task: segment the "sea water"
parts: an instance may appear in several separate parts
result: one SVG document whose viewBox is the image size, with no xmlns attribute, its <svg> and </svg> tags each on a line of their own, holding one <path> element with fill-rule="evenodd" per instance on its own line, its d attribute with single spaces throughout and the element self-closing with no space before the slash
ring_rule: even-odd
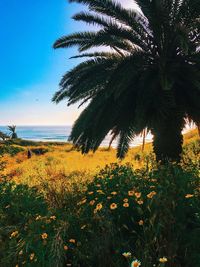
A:
<svg viewBox="0 0 200 267">
<path fill-rule="evenodd" d="M 71 126 L 18 126 L 17 125 L 16 130 L 18 137 L 25 140 L 53 142 L 55 141 L 58 142 L 68 142 L 68 140 L 71 130 Z M 132 147 L 135 146 L 142 144 L 143 138 L 139 136 L 135 138 L 131 144 Z M 110 139 L 111 138 L 108 134 L 104 140 L 101 145 L 101 146 L 106 147 L 109 145 Z M 0 126 L 0 131 L 4 132 L 8 134 L 9 134 L 9 132 L 7 126 Z M 152 137 L 149 133 L 146 138 L 146 142 L 148 142 L 152 141 Z M 115 147 L 117 146 L 117 140 L 114 140 L 112 146 Z"/>
</svg>

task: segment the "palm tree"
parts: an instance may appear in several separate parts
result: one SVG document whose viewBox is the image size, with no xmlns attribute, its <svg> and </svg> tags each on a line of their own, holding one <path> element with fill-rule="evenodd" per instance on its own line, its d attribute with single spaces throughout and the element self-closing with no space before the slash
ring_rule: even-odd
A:
<svg viewBox="0 0 200 267">
<path fill-rule="evenodd" d="M 14 125 L 10 126 L 8 126 L 8 130 L 10 131 L 10 135 L 11 139 L 17 139 L 18 137 L 16 131 L 16 126 Z"/>
<path fill-rule="evenodd" d="M 53 101 L 57 103 L 67 98 L 69 105 L 79 102 L 82 104 L 90 101 L 75 123 L 71 133 L 70 140 L 80 148 L 83 153 L 97 149 L 108 132 L 113 132 L 118 138 L 118 157 L 123 158 L 128 150 L 130 142 L 146 128 L 154 135 L 153 143 L 154 151 L 158 160 L 169 159 L 179 161 L 183 143 L 182 131 L 187 119 L 199 125 L 200 119 L 200 5 L 198 0 L 134 0 L 140 9 L 126 9 L 113 0 L 72 0 L 68 2 L 75 2 L 87 5 L 90 10 L 74 15 L 73 19 L 79 21 L 98 26 L 96 31 L 79 32 L 62 37 L 55 42 L 54 48 L 67 48 L 78 45 L 79 54 L 72 58 L 88 58 L 65 74 L 60 83 L 60 88 L 53 97 Z M 110 48 L 102 51 L 102 47 Z M 94 48 L 98 48 L 97 52 L 93 52 Z"/>
</svg>

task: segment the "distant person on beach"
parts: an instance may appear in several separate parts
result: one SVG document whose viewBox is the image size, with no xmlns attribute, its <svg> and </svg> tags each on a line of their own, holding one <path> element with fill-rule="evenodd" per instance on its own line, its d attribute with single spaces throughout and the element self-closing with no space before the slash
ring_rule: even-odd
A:
<svg viewBox="0 0 200 267">
<path fill-rule="evenodd" d="M 32 155 L 31 150 L 29 148 L 27 154 L 28 159 L 30 159 Z"/>
</svg>

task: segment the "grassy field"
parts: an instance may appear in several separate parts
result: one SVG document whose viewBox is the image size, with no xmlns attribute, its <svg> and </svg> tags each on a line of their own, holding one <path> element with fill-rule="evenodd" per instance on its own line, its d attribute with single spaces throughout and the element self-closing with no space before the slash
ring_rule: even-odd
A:
<svg viewBox="0 0 200 267">
<path fill-rule="evenodd" d="M 95 153 L 90 153 L 87 155 L 83 155 L 78 151 L 74 150 L 70 144 L 48 143 L 38 142 L 23 142 L 18 141 L 10 146 L 23 150 L 15 155 L 4 154 L 2 160 L 6 162 L 6 165 L 3 173 L 12 180 L 18 183 L 26 183 L 31 186 L 37 185 L 45 181 L 56 182 L 58 186 L 62 182 L 68 183 L 71 178 L 76 179 L 79 179 L 74 182 L 83 182 L 83 180 L 91 180 L 93 176 L 108 164 L 115 163 L 125 164 L 131 162 L 135 169 L 143 167 L 148 159 L 147 155 L 152 152 L 152 145 L 147 143 L 143 152 L 141 147 L 138 147 L 130 149 L 127 156 L 124 160 L 120 161 L 116 158 L 116 150 L 114 149 L 101 148 Z M 197 130 L 192 130 L 184 136 L 184 143 L 187 144 L 192 142 L 198 139 Z M 33 152 L 31 159 L 26 158 L 28 149 L 42 151 L 43 155 L 35 155 Z"/>
<path fill-rule="evenodd" d="M 7 267 L 104 267 L 200 267 L 200 184 L 199 137 L 196 129 L 184 135 L 184 150 L 181 164 L 171 163 L 164 166 L 156 164 L 154 157 L 151 144 L 147 144 L 143 153 L 141 147 L 131 148 L 126 158 L 122 162 L 115 159 L 116 151 L 112 149 L 101 148 L 94 154 L 83 155 L 68 144 L 27 142 L 22 140 L 0 144 L 0 249 L 0 267 Z M 28 160 L 27 153 L 30 148 L 33 156 Z"/>
</svg>

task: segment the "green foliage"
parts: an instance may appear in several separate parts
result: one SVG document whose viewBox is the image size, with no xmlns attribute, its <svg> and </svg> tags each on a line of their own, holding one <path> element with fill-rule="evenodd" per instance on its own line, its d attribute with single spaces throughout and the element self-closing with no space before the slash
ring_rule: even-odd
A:
<svg viewBox="0 0 200 267">
<path fill-rule="evenodd" d="M 107 260 L 110 261 L 108 266 L 126 266 L 121 256 L 124 251 L 129 251 L 138 259 L 142 262 L 142 266 L 159 266 L 158 262 L 159 258 L 167 257 L 169 263 L 165 266 L 198 266 L 200 263 L 199 253 L 200 241 L 198 237 L 200 232 L 200 203 L 199 188 L 200 184 L 198 175 L 195 169 L 188 171 L 184 170 L 178 165 L 170 165 L 153 170 L 149 172 L 144 171 L 137 171 L 133 172 L 129 166 L 123 166 L 113 165 L 105 169 L 96 177 L 95 182 L 90 185 L 87 192 L 87 204 L 83 204 L 83 211 L 85 219 L 92 218 L 88 227 L 88 232 L 93 231 L 93 235 L 88 243 L 89 247 L 86 251 L 91 251 L 91 259 L 98 259 L 99 263 L 95 266 L 100 266 L 107 251 Z M 96 244 L 96 240 L 101 240 L 102 234 L 106 234 L 104 238 L 109 240 L 109 252 L 102 242 L 97 251 L 92 248 L 92 244 Z"/>
<path fill-rule="evenodd" d="M 36 155 L 43 155 L 49 151 L 47 148 L 42 148 L 44 147 L 40 148 L 32 148 L 31 151 L 33 153 Z"/>
<path fill-rule="evenodd" d="M 148 165 L 143 170 L 134 170 L 131 165 L 123 165 L 113 164 L 100 171 L 88 185 L 82 184 L 75 185 L 73 191 L 63 187 L 60 192 L 55 192 L 50 184 L 41 186 L 42 195 L 37 189 L 6 182 L 0 183 L 0 266 L 11 266 L 20 265 L 42 267 L 62 267 L 68 264 L 75 267 L 101 267 L 106 266 L 113 267 L 130 266 L 131 261 L 136 260 L 141 261 L 141 266 L 150 267 L 154 266 L 159 267 L 198 267 L 200 263 L 199 251 L 200 243 L 199 237 L 200 231 L 200 184 L 197 160 L 192 163 L 184 158 L 184 162 L 180 164 L 170 164 L 163 166 L 156 165 L 149 155 L 147 161 Z M 188 149 L 190 156 L 197 151 L 193 144 Z M 123 252 L 130 252 L 129 257 L 122 256 Z M 167 258 L 166 264 L 158 261 L 163 258 Z"/>
<path fill-rule="evenodd" d="M 26 235 L 26 238 L 29 239 L 30 227 L 31 223 L 35 218 L 39 211 L 41 215 L 47 214 L 47 206 L 42 196 L 38 193 L 36 189 L 23 185 L 16 185 L 12 183 L 4 182 L 0 184 L 0 241 L 1 245 L 0 258 L 0 266 L 13 266 L 14 261 L 17 264 L 19 256 L 19 252 L 23 249 L 26 254 L 33 250 L 34 238 L 33 234 L 31 237 L 31 242 L 24 243 L 23 236 Z M 25 260 L 22 254 L 23 261 Z"/>
<path fill-rule="evenodd" d="M 3 141 L 9 138 L 9 136 L 5 133 L 1 131 L 0 132 L 0 139 L 4 140 Z"/>
<path fill-rule="evenodd" d="M 21 147 L 18 147 L 7 144 L 6 145 L 2 144 L 4 145 L 0 145 L 0 155 L 8 154 L 12 156 L 14 156 L 20 152 L 24 151 L 25 150 Z"/>
<path fill-rule="evenodd" d="M 173 0 L 146 1 L 140 0 L 135 1 L 140 7 L 142 12 L 136 10 L 123 8 L 121 4 L 111 0 L 71 0 L 69 1 L 87 5 L 89 11 L 78 13 L 72 19 L 99 26 L 96 31 L 78 32 L 62 37 L 55 42 L 54 48 L 68 48 L 74 46 L 78 46 L 79 54 L 72 58 L 89 58 L 75 67 L 64 75 L 60 83 L 60 90 L 55 93 L 53 101 L 57 103 L 67 98 L 69 104 L 90 102 L 75 123 L 71 135 L 70 140 L 85 153 L 96 150 L 110 130 L 113 138 L 118 138 L 118 157 L 123 158 L 127 152 L 130 144 L 134 137 L 146 128 L 154 134 L 154 150 L 158 160 L 174 160 L 179 161 L 182 150 L 182 130 L 187 119 L 199 125 L 200 121 L 200 98 L 199 57 L 200 27 L 199 18 L 200 12 L 198 0 L 189 0 L 185 1 Z M 91 48 L 101 50 L 102 46 L 108 48 L 108 52 L 91 52 Z"/>
</svg>

